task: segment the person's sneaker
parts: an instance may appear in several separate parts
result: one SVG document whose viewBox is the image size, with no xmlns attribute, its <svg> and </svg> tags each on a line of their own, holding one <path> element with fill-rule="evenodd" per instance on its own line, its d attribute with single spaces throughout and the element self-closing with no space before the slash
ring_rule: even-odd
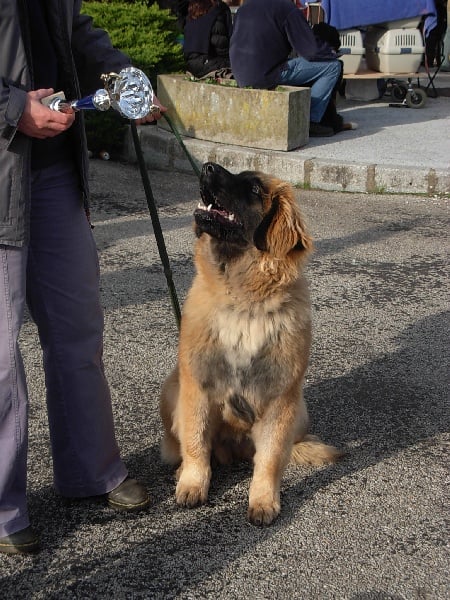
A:
<svg viewBox="0 0 450 600">
<path fill-rule="evenodd" d="M 332 137 L 335 133 L 332 127 L 325 126 L 315 122 L 310 122 L 309 127 L 309 137 Z"/>
<path fill-rule="evenodd" d="M 150 504 L 150 497 L 144 486 L 134 479 L 127 477 L 120 485 L 105 495 L 108 505 L 115 510 L 128 512 L 141 510 Z"/>
<path fill-rule="evenodd" d="M 40 549 L 40 545 L 39 540 L 30 526 L 29 527 L 4 537 L 0 538 L 0 552 L 8 554 L 29 554 L 38 552 Z"/>
</svg>

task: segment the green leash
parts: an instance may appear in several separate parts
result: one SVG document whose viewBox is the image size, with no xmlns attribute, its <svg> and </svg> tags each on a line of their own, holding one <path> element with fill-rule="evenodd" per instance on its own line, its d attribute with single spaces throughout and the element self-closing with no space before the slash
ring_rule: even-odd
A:
<svg viewBox="0 0 450 600">
<path fill-rule="evenodd" d="M 196 175 L 200 178 L 200 171 L 197 165 L 188 151 L 179 133 L 176 128 L 173 124 L 172 120 L 165 113 L 163 115 L 180 145 L 187 157 Z"/>
</svg>

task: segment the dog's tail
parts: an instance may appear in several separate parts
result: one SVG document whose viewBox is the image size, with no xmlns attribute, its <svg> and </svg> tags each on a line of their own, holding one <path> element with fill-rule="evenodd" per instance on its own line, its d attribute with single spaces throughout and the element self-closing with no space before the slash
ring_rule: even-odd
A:
<svg viewBox="0 0 450 600">
<path fill-rule="evenodd" d="M 343 452 L 333 446 L 323 443 L 317 436 L 311 435 L 306 435 L 302 440 L 294 444 L 291 453 L 290 462 L 295 464 L 312 465 L 317 466 L 329 463 L 333 463 L 338 461 L 343 456 Z"/>
</svg>

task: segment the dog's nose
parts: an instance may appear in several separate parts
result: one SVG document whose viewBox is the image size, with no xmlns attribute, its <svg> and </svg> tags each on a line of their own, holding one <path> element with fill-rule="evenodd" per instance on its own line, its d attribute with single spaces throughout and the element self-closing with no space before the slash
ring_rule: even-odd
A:
<svg viewBox="0 0 450 600">
<path fill-rule="evenodd" d="M 211 162 L 208 162 L 204 164 L 202 170 L 202 174 L 206 175 L 210 175 L 214 173 L 216 169 L 217 165 L 215 163 Z"/>
</svg>

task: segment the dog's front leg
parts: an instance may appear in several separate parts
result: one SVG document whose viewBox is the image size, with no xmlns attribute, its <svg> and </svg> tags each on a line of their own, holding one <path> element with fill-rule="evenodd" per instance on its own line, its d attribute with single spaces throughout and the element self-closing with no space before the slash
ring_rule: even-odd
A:
<svg viewBox="0 0 450 600">
<path fill-rule="evenodd" d="M 255 525 L 268 525 L 277 517 L 280 511 L 280 483 L 285 468 L 289 460 L 293 439 L 293 425 L 295 421 L 295 412 L 284 399 L 279 399 L 271 403 L 262 419 L 256 422 L 252 430 L 252 437 L 255 445 L 254 470 L 249 492 L 248 520 Z"/>
<path fill-rule="evenodd" d="M 179 472 L 179 477 L 176 489 L 176 500 L 179 505 L 190 507 L 206 502 L 208 493 L 211 475 L 210 457 L 211 451 L 211 435 L 209 427 L 210 421 L 208 398 L 197 386 L 190 382 L 180 386 L 179 427 L 182 462 Z"/>
</svg>

